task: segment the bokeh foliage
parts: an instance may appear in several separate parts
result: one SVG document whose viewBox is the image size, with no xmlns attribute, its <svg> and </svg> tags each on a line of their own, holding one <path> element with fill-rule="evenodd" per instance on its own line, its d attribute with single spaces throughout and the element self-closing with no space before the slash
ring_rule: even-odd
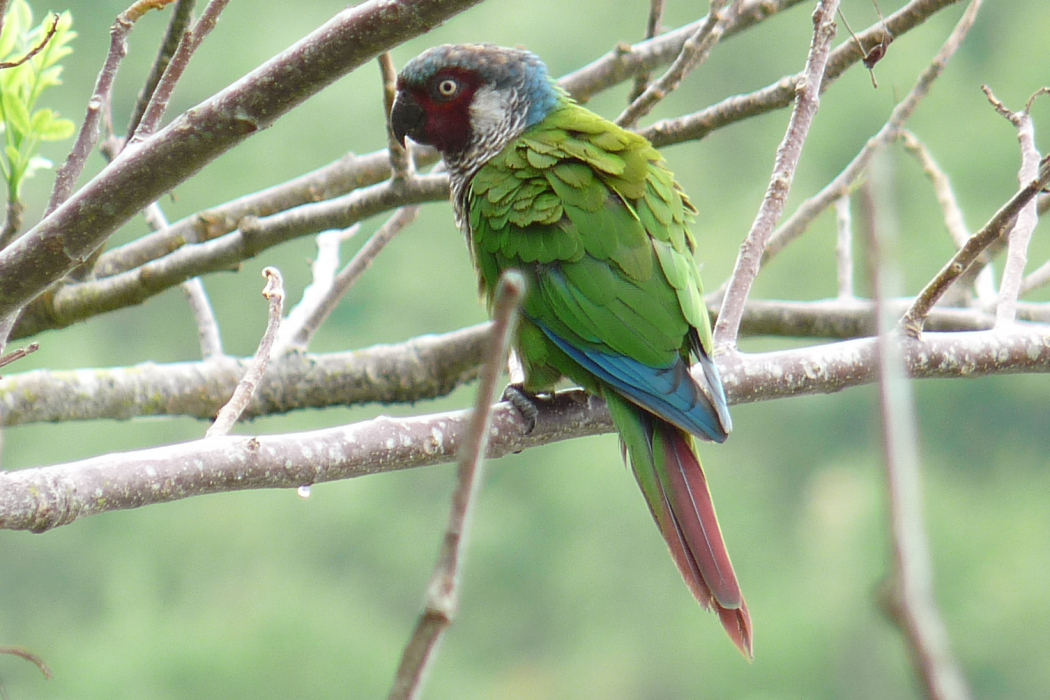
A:
<svg viewBox="0 0 1050 700">
<path fill-rule="evenodd" d="M 874 391 L 864 388 L 833 395 L 735 407 L 731 441 L 703 450 L 720 516 L 756 625 L 756 662 L 743 663 L 712 618 L 700 612 L 679 578 L 610 435 L 551 446 L 490 464 L 472 540 L 460 613 L 429 680 L 427 698 L 918 698 L 905 648 L 875 602 L 889 565 L 885 500 Z M 316 486 L 306 502 L 291 492 L 237 493 L 91 518 L 40 536 L 0 531 L 0 645 L 23 645 L 44 656 L 56 674 L 48 683 L 24 662 L 0 657 L 0 675 L 14 698 L 383 697 L 418 609 L 445 519 L 453 470 L 441 467 Z M 1050 504 L 1048 379 L 1042 375 L 917 384 L 928 514 L 939 599 L 958 655 L 979 698 L 1044 698 L 1050 686 Z M 972 35 L 910 125 L 952 177 L 970 227 L 977 228 L 1016 188 L 1017 148 L 1013 128 L 991 110 L 979 88 L 985 82 L 1014 110 L 1047 81 L 1050 6 L 1043 0 L 988 2 Z M 315 351 L 336 350 L 448 330 L 483 319 L 466 253 L 447 204 L 435 204 L 383 254 L 314 343 Z M 172 220 L 320 166 L 348 151 L 370 152 L 385 145 L 378 68 L 365 67 L 213 164 L 161 203 Z M 648 6 L 644 0 L 491 0 L 394 52 L 399 66 L 430 44 L 482 40 L 528 47 L 544 57 L 558 76 L 643 33 Z M 725 278 L 758 206 L 787 117 L 784 112 L 749 120 L 665 153 L 699 209 L 703 272 L 712 288 Z M 894 44 L 877 70 L 879 90 L 862 70 L 852 70 L 826 93 L 796 181 L 792 204 L 822 187 L 878 128 L 940 45 L 963 9 L 952 8 Z M 198 352 L 192 319 L 177 289 L 146 304 L 39 338 L 44 349 L 16 368 L 73 368 L 194 359 Z M 297 40 L 344 6 L 336 0 L 288 3 L 232 2 L 179 86 L 171 110 L 185 110 Z M 802 67 L 811 32 L 806 4 L 718 47 L 707 65 L 656 111 L 656 118 L 680 114 L 765 85 Z M 14 469 L 199 437 L 206 426 L 179 419 L 18 427 L 4 431 L 3 468 Z M 301 240 L 269 252 L 237 273 L 206 279 L 230 353 L 250 354 L 266 320 L 257 269 L 279 265 L 294 297 L 308 280 L 312 244 Z M 915 163 L 895 150 L 890 155 L 909 294 L 942 265 L 952 249 L 932 193 Z M 766 298 L 820 298 L 835 294 L 833 221 L 829 217 L 760 275 L 755 295 Z M 63 116 L 80 116 L 108 45 L 108 27 L 125 5 L 111 0 L 68 1 L 80 34 L 62 86 L 48 95 Z M 413 414 L 469 405 L 471 388 L 443 400 L 412 406 L 347 408 L 261 420 L 240 429 L 247 433 L 309 429 L 388 413 Z M 167 18 L 152 12 L 136 28 L 118 82 L 115 121 L 126 122 Z M 51 180 L 41 176 L 24 186 L 28 222 L 40 214 Z M 842 7 L 854 29 L 878 21 L 868 0 L 847 0 Z M 592 101 L 592 108 L 611 118 L 625 105 L 626 85 Z M 668 25 L 695 20 L 696 4 L 670 0 Z M 1039 144 L 1050 134 L 1050 108 L 1042 101 L 1034 108 Z M 1030 257 L 1041 263 L 1050 251 L 1038 230 Z M 146 224 L 136 219 L 117 240 L 141 236 Z M 44 156 L 64 158 L 61 145 L 45 144 Z M 744 347 L 776 347 L 784 341 L 761 339 Z"/>
</svg>

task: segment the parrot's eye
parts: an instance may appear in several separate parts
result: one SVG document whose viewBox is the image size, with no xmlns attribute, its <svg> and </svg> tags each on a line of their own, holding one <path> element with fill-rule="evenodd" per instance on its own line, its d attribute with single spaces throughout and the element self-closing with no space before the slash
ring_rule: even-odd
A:
<svg viewBox="0 0 1050 700">
<path fill-rule="evenodd" d="M 459 90 L 459 84 L 454 80 L 450 78 L 446 78 L 437 83 L 437 90 L 440 96 L 446 98 L 450 98 L 456 95 Z"/>
</svg>

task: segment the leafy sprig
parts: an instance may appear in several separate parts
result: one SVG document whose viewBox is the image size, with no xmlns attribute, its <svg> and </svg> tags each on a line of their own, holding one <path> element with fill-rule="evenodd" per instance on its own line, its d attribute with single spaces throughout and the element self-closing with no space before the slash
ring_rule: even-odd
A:
<svg viewBox="0 0 1050 700">
<path fill-rule="evenodd" d="M 25 0 L 13 0 L 6 15 L 0 37 L 0 123 L 3 147 L 0 153 L 0 171 L 7 185 L 8 213 L 20 209 L 22 184 L 39 170 L 52 167 L 52 163 L 37 154 L 41 142 L 62 140 L 72 136 L 76 127 L 71 120 L 60 117 L 55 110 L 36 107 L 45 89 L 61 84 L 62 67 L 59 62 L 73 52 L 70 43 L 75 36 L 70 13 L 54 14 L 34 27 L 32 10 Z M 5 226 L 5 235 L 12 223 L 10 219 Z"/>
</svg>

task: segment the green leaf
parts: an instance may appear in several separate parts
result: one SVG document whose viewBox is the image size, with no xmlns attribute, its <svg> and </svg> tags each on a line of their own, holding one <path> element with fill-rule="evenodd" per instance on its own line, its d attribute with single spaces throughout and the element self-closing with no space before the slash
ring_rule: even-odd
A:
<svg viewBox="0 0 1050 700">
<path fill-rule="evenodd" d="M 75 133 L 76 127 L 72 120 L 57 117 L 52 119 L 47 128 L 39 131 L 35 134 L 41 141 L 61 141 L 69 138 Z"/>
<path fill-rule="evenodd" d="M 3 33 L 0 37 L 0 60 L 6 60 L 13 52 L 17 50 L 32 22 L 32 12 L 25 0 L 13 0 L 4 19 Z"/>
<path fill-rule="evenodd" d="M 0 97 L 3 101 L 4 119 L 8 126 L 13 132 L 12 136 L 19 140 L 29 133 L 30 125 L 30 116 L 25 103 L 17 97 L 20 97 L 13 92 L 6 92 Z"/>
</svg>

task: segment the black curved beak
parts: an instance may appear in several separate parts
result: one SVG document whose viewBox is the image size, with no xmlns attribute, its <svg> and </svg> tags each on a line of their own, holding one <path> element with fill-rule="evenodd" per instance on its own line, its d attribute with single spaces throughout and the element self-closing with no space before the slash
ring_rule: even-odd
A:
<svg viewBox="0 0 1050 700">
<path fill-rule="evenodd" d="M 426 145 L 424 133 L 426 121 L 426 114 L 415 99 L 407 91 L 398 91 L 391 110 L 390 119 L 390 125 L 393 133 L 398 142 L 404 146 L 406 136 L 411 137 L 413 141 Z"/>
</svg>

